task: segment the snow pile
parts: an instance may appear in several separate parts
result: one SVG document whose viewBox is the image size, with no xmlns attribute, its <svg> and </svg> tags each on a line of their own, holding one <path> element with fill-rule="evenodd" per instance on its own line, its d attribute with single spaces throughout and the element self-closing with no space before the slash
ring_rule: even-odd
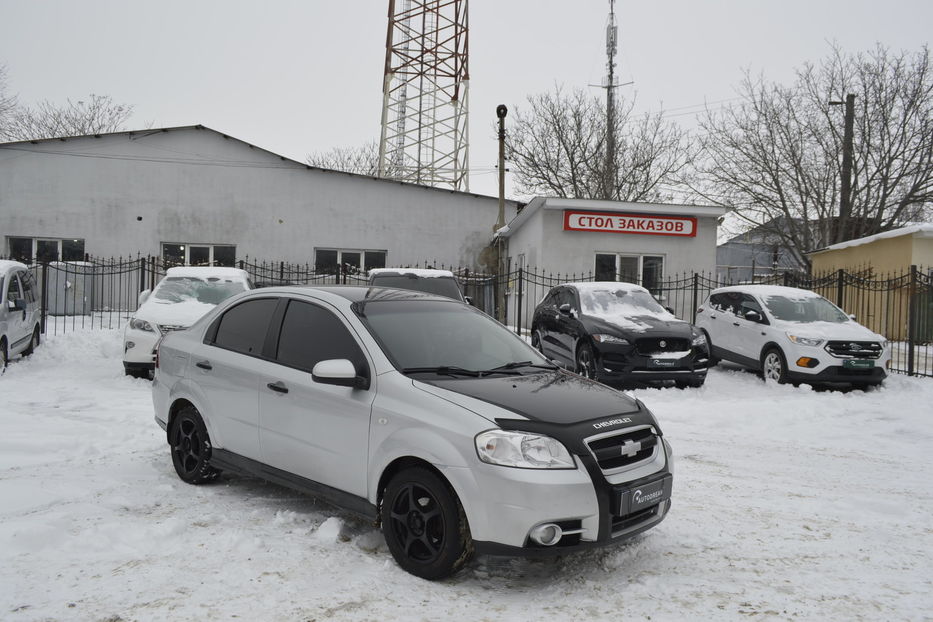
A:
<svg viewBox="0 0 933 622">
<path fill-rule="evenodd" d="M 47 339 L 32 358 L 14 360 L 0 379 L 0 618 L 7 622 L 53 620 L 464 620 L 497 622 L 513 620 L 923 620 L 933 608 L 933 530 L 929 529 L 933 506 L 933 380 L 893 375 L 879 391 L 845 393 L 766 385 L 753 374 L 722 366 L 713 369 L 700 390 L 650 389 L 633 392 L 655 412 L 675 451 L 673 510 L 663 524 L 624 545 L 556 559 L 477 558 L 459 575 L 441 583 L 427 583 L 398 569 L 374 526 L 307 496 L 253 479 L 223 475 L 215 484 L 190 487 L 175 477 L 163 432 L 154 422 L 148 381 L 123 377 L 119 330 L 69 333 Z"/>
</svg>

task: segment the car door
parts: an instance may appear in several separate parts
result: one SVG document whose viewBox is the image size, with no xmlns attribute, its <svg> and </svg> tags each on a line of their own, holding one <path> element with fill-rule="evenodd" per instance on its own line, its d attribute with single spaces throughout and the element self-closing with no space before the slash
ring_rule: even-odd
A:
<svg viewBox="0 0 933 622">
<path fill-rule="evenodd" d="M 197 405 L 211 421 L 219 436 L 213 440 L 226 450 L 256 460 L 261 460 L 259 437 L 259 398 L 260 378 L 257 368 L 262 362 L 262 355 L 279 299 L 274 297 L 249 299 L 233 306 L 213 322 L 206 335 L 205 341 L 194 348 L 191 352 L 189 374 L 201 390 L 206 403 Z"/>
<path fill-rule="evenodd" d="M 264 362 L 260 390 L 260 434 L 263 462 L 271 466 L 361 497 L 367 494 L 368 443 L 371 412 L 376 390 L 331 385 L 313 381 L 311 372 L 315 364 L 323 360 L 349 359 L 360 374 L 368 376 L 371 367 L 351 328 L 339 312 L 327 305 L 292 299 L 288 301 L 275 346 L 275 361 Z"/>
<path fill-rule="evenodd" d="M 736 328 L 734 324 L 735 314 L 742 295 L 738 292 L 722 292 L 711 295 L 704 311 L 707 321 L 703 322 L 703 326 L 709 334 L 711 342 L 715 349 L 714 355 L 731 360 L 735 357 L 735 338 Z"/>
<path fill-rule="evenodd" d="M 767 325 L 768 321 L 761 304 L 753 295 L 742 292 L 735 315 L 732 319 L 733 327 L 732 343 L 731 348 L 740 357 L 744 357 L 747 363 L 751 364 L 758 361 L 763 346 L 767 338 L 767 332 L 763 327 Z M 757 313 L 760 318 L 759 322 L 747 319 L 746 314 L 751 311 Z"/>
<path fill-rule="evenodd" d="M 25 301 L 20 281 L 19 271 L 11 271 L 7 276 L 6 299 L 6 312 L 8 324 L 8 333 L 10 353 L 15 347 L 18 351 L 24 339 L 30 336 L 32 328 L 28 323 L 29 311 L 15 309 L 16 301 Z"/>
<path fill-rule="evenodd" d="M 561 287 L 556 291 L 554 308 L 551 312 L 553 323 L 547 338 L 553 353 L 553 359 L 572 370 L 575 364 L 573 347 L 574 337 L 576 333 L 574 312 L 575 298 L 571 289 L 567 287 Z M 559 311 L 565 305 L 569 306 L 569 314 Z"/>
<path fill-rule="evenodd" d="M 553 346 L 551 342 L 552 338 L 551 334 L 556 327 L 557 311 L 556 298 L 558 289 L 553 287 L 548 293 L 535 310 L 535 315 L 533 320 L 534 330 L 538 330 L 539 343 L 543 354 L 549 358 L 556 356 Z"/>
</svg>

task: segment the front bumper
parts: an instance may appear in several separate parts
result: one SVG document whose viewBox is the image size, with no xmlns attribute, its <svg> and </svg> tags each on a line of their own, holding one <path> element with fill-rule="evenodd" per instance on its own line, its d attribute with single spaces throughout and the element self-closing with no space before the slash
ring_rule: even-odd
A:
<svg viewBox="0 0 933 622">
<path fill-rule="evenodd" d="M 707 348 L 693 346 L 680 357 L 673 357 L 669 354 L 662 357 L 654 357 L 637 352 L 633 346 L 602 345 L 595 351 L 597 380 L 609 384 L 631 382 L 647 382 L 671 380 L 699 383 L 705 379 L 709 363 L 709 354 Z"/>
<path fill-rule="evenodd" d="M 127 326 L 124 332 L 124 350 L 123 359 L 126 369 L 154 369 L 154 349 L 162 333 L 134 329 Z"/>
<path fill-rule="evenodd" d="M 848 369 L 840 365 L 828 365 L 821 368 L 815 373 L 804 373 L 796 370 L 789 365 L 787 376 L 789 380 L 817 384 L 823 383 L 832 384 L 836 383 L 855 384 L 879 384 L 888 376 L 885 368 L 877 365 L 868 369 Z"/>
<path fill-rule="evenodd" d="M 659 524 L 670 511 L 673 479 L 669 446 L 664 442 L 658 469 L 646 475 L 644 466 L 630 471 L 638 479 L 626 480 L 623 474 L 605 475 L 591 456 L 577 455 L 578 469 L 570 471 L 536 471 L 484 465 L 477 474 L 475 484 L 481 503 L 465 503 L 476 550 L 480 554 L 536 557 L 557 555 L 620 543 Z M 559 525 L 565 534 L 555 545 L 547 546 L 536 543 L 529 536 L 534 527 L 551 523 Z M 474 490 L 460 496 L 468 501 Z"/>
</svg>

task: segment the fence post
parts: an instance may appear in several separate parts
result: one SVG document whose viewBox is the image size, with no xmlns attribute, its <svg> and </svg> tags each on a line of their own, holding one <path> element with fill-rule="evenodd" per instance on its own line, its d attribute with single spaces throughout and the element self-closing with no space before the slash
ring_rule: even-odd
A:
<svg viewBox="0 0 933 622">
<path fill-rule="evenodd" d="M 42 285 L 41 300 L 41 333 L 46 335 L 46 321 L 48 313 L 48 263 L 46 262 L 41 264 Z"/>
<path fill-rule="evenodd" d="M 910 284 L 908 290 L 908 352 L 907 363 L 909 376 L 915 375 L 915 347 L 918 309 L 917 308 L 918 298 L 917 294 L 918 290 L 918 269 L 916 265 L 911 265 L 910 272 Z"/>
<path fill-rule="evenodd" d="M 699 277 L 698 273 L 694 272 L 693 276 L 692 293 L 692 318 L 691 323 L 695 324 L 698 304 L 698 293 Z"/>
<path fill-rule="evenodd" d="M 522 291 L 523 287 L 523 270 L 521 265 L 518 270 L 518 286 L 517 295 L 516 318 L 516 334 L 521 335 L 522 313 L 522 303 L 523 295 Z"/>
<path fill-rule="evenodd" d="M 837 273 L 837 290 L 836 303 L 839 308 L 842 309 L 844 308 L 844 285 L 845 273 L 844 269 L 840 268 Z"/>
<path fill-rule="evenodd" d="M 280 261 L 279 272 L 279 278 L 280 284 L 284 284 L 284 269 L 285 263 L 284 261 Z"/>
<path fill-rule="evenodd" d="M 142 257 L 139 261 L 139 293 L 140 293 L 146 289 L 146 258 Z"/>
<path fill-rule="evenodd" d="M 783 284 L 786 288 L 790 286 L 790 272 L 785 270 L 783 273 Z"/>
</svg>

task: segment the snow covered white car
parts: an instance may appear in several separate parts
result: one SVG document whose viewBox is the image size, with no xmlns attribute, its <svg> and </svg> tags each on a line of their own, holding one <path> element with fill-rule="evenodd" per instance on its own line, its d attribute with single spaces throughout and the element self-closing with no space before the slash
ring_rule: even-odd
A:
<svg viewBox="0 0 933 622">
<path fill-rule="evenodd" d="M 240 269 L 224 267 L 174 267 L 167 270 L 166 275 L 151 292 L 145 291 L 139 295 L 140 306 L 124 327 L 124 350 L 123 363 L 126 376 L 148 377 L 153 369 L 153 349 L 159 338 L 166 332 L 186 328 L 226 298 L 251 288 L 248 274 Z"/>
<path fill-rule="evenodd" d="M 40 311 L 35 281 L 27 266 L 19 262 L 4 260 L 0 260 L 0 372 L 4 369 L 9 359 L 18 354 L 29 356 L 40 343 Z"/>
<path fill-rule="evenodd" d="M 879 385 L 886 376 L 886 368 L 890 361 L 890 349 L 884 337 L 859 324 L 826 299 L 811 291 L 788 287 L 759 285 L 716 288 L 697 311 L 696 324 L 708 335 L 714 357 L 731 361 L 762 372 L 765 379 L 781 383 L 789 382 L 817 384 L 826 383 L 843 383 L 858 386 Z"/>
<path fill-rule="evenodd" d="M 505 555 L 557 554 L 616 543 L 658 524 L 669 511 L 672 482 L 671 450 L 651 412 L 636 399 L 552 365 L 516 335 L 470 305 L 420 292 L 364 287 L 278 287 L 247 292 L 225 301 L 186 331 L 167 333 L 160 342 L 152 391 L 157 423 L 164 429 L 178 477 L 195 485 L 215 478 L 220 470 L 252 475 L 314 495 L 380 523 L 390 551 L 402 569 L 423 578 L 438 579 L 454 573 L 476 552 Z"/>
</svg>

